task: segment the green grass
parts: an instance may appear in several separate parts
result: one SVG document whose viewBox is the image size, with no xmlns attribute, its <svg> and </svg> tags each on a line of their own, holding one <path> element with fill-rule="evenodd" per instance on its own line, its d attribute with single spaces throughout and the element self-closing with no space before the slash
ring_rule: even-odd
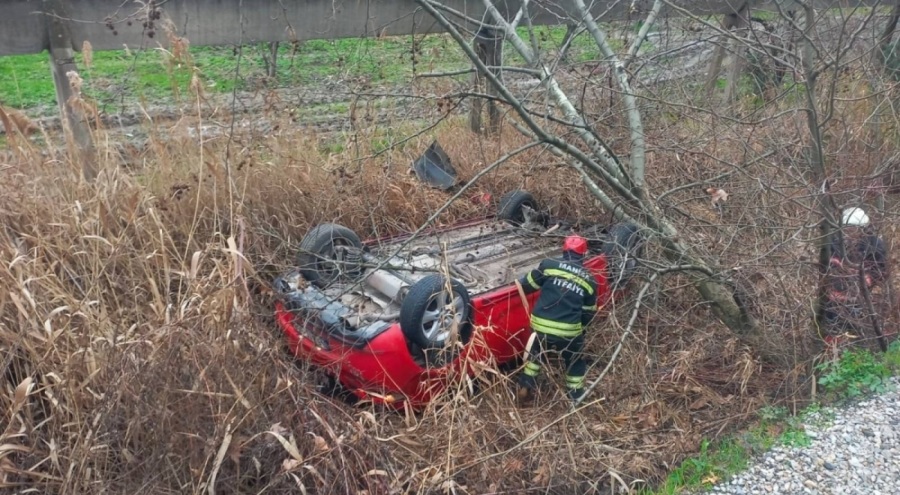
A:
<svg viewBox="0 0 900 495">
<path fill-rule="evenodd" d="M 729 436 L 713 444 L 708 440 L 702 440 L 699 454 L 683 461 L 659 486 L 637 491 L 641 495 L 673 495 L 685 490 L 697 491 L 726 479 L 746 469 L 754 457 L 780 445 L 803 447 L 810 445 L 811 441 L 802 424 L 810 424 L 813 413 L 819 413 L 820 421 L 829 421 L 833 416 L 833 411 L 823 409 L 821 404 L 837 404 L 873 393 L 881 393 L 888 389 L 890 376 L 897 374 L 900 369 L 900 341 L 894 341 L 885 354 L 874 354 L 865 350 L 849 350 L 844 352 L 838 360 L 824 363 L 816 368 L 821 372 L 818 381 L 827 394 L 818 402 L 812 404 L 795 416 L 791 416 L 786 408 L 767 406 L 758 411 L 758 420 L 744 431 Z"/>
<path fill-rule="evenodd" d="M 277 78 L 267 86 L 292 87 L 312 85 L 328 79 L 394 85 L 410 81 L 414 75 L 463 69 L 471 66 L 463 52 L 448 35 L 430 35 L 389 37 L 381 39 L 359 38 L 332 40 L 311 40 L 297 44 L 281 43 L 277 57 Z M 138 101 L 160 104 L 176 101 L 188 94 L 192 72 L 190 67 L 171 63 L 162 49 L 94 52 L 92 67 L 86 67 L 81 53 L 76 53 L 76 62 L 85 81 L 84 93 L 98 103 L 101 111 L 116 112 L 123 103 Z M 190 47 L 190 54 L 207 93 L 227 93 L 235 89 L 252 91 L 258 89 L 266 70 L 262 55 L 266 47 L 261 45 L 245 45 L 242 52 L 233 47 Z M 39 113 L 55 113 L 55 92 L 50 71 L 47 51 L 38 54 L 0 57 L 0 104 Z M 572 42 L 569 61 L 580 62 L 599 59 L 598 49 L 585 32 Z M 566 31 L 565 26 L 536 27 L 536 37 L 542 50 L 554 50 L 560 47 Z M 506 42 L 504 47 L 505 64 L 521 65 L 523 61 Z M 622 43 L 612 39 L 613 48 L 621 49 Z M 527 35 L 523 27 L 519 34 Z M 241 63 L 237 74 L 239 54 Z"/>
<path fill-rule="evenodd" d="M 849 399 L 855 399 L 861 396 L 873 393 L 883 393 L 891 388 L 890 377 L 900 369 L 900 341 L 894 341 L 883 356 L 877 356 L 865 350 L 846 351 L 839 360 L 822 363 L 816 367 L 822 374 L 818 382 L 830 399 L 838 401 Z"/>
<path fill-rule="evenodd" d="M 146 99 L 150 101 L 182 95 L 187 93 L 192 73 L 189 67 L 167 64 L 165 55 L 161 51 L 151 50 L 127 52 L 120 50 L 93 53 L 93 62 L 91 68 L 85 67 L 82 53 L 76 54 L 76 62 L 85 81 L 84 88 L 85 94 L 99 103 L 101 110 L 109 110 L 124 99 Z M 55 106 L 55 92 L 49 66 L 49 58 L 46 51 L 40 54 L 0 57 L 0 101 L 14 108 L 29 109 L 41 106 Z M 208 80 L 214 82 L 218 91 L 228 91 L 233 88 L 234 57 L 228 49 L 202 47 L 190 50 L 196 65 Z"/>
<path fill-rule="evenodd" d="M 811 439 L 803 429 L 802 424 L 808 413 L 818 409 L 813 408 L 796 417 L 789 416 L 787 408 L 767 406 L 759 411 L 759 419 L 755 425 L 745 431 L 727 437 L 713 444 L 708 440 L 702 440 L 699 454 L 683 461 L 679 467 L 672 471 L 660 486 L 637 492 L 642 495 L 672 495 L 687 489 L 696 490 L 721 481 L 747 468 L 754 456 L 761 454 L 778 445 L 809 446 Z"/>
</svg>

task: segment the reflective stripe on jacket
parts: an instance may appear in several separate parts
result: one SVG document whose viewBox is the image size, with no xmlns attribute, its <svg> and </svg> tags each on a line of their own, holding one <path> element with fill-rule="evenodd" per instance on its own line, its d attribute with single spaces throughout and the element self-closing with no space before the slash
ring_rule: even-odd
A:
<svg viewBox="0 0 900 495">
<path fill-rule="evenodd" d="M 581 261 L 576 259 L 544 259 L 536 269 L 532 270 L 520 280 L 524 291 L 530 294 L 540 289 L 541 293 L 533 308 L 530 320 L 532 328 L 538 332 L 566 338 L 576 337 L 582 333 L 583 327 L 590 322 L 597 310 L 598 285 L 595 278 L 584 268 Z"/>
</svg>

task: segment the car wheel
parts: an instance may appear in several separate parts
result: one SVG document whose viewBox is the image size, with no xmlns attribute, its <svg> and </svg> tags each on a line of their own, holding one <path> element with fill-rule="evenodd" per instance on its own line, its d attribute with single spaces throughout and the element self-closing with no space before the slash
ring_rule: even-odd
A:
<svg viewBox="0 0 900 495">
<path fill-rule="evenodd" d="M 637 225 L 626 223 L 613 225 L 608 231 L 609 241 L 604 244 L 601 251 L 606 256 L 608 269 L 608 280 L 611 290 L 619 290 L 628 284 L 637 267 L 637 260 L 643 256 L 644 248 L 644 242 Z"/>
<path fill-rule="evenodd" d="M 505 194 L 500 200 L 498 207 L 498 218 L 519 226 L 526 222 L 525 207 L 532 209 L 535 213 L 539 213 L 539 206 L 536 200 L 531 193 L 523 190 L 514 190 Z"/>
<path fill-rule="evenodd" d="M 411 286 L 401 306 L 400 325 L 405 337 L 424 350 L 445 349 L 450 341 L 451 333 L 455 327 L 457 331 L 457 341 L 463 344 L 468 343 L 472 333 L 472 319 L 470 295 L 464 285 L 457 280 L 451 278 L 448 291 L 447 279 L 439 274 L 427 276 Z"/>
<path fill-rule="evenodd" d="M 362 250 L 362 244 L 356 233 L 340 224 L 327 223 L 318 225 L 306 234 L 300 244 L 298 258 L 298 267 L 302 275 L 309 281 L 321 287 L 325 287 L 340 278 L 355 278 L 361 273 L 361 261 L 358 256 L 353 256 L 353 250 Z"/>
</svg>

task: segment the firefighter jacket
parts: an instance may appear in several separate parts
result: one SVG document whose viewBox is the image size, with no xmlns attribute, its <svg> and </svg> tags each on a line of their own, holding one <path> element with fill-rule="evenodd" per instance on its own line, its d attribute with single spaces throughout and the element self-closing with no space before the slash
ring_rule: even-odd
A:
<svg viewBox="0 0 900 495">
<path fill-rule="evenodd" d="M 875 282 L 879 282 L 884 279 L 887 271 L 887 254 L 883 240 L 871 232 L 862 230 L 857 232 L 844 232 L 843 244 L 836 235 L 832 245 L 832 258 L 831 263 L 832 267 L 842 265 L 848 261 L 852 264 L 861 264 L 865 273 Z"/>
<path fill-rule="evenodd" d="M 519 280 L 526 294 L 541 291 L 532 311 L 530 322 L 534 331 L 564 338 L 573 338 L 581 335 L 584 327 L 591 321 L 597 310 L 598 285 L 595 278 L 584 268 L 580 259 L 545 259 L 535 268 Z"/>
<path fill-rule="evenodd" d="M 832 256 L 826 271 L 827 276 L 825 280 L 829 298 L 834 301 L 844 303 L 859 303 L 861 294 L 859 283 L 859 268 L 863 268 L 863 276 L 868 290 L 883 281 L 887 270 L 887 256 L 884 243 L 878 236 L 864 229 L 851 229 L 844 232 L 841 237 L 836 236 L 832 243 Z"/>
</svg>

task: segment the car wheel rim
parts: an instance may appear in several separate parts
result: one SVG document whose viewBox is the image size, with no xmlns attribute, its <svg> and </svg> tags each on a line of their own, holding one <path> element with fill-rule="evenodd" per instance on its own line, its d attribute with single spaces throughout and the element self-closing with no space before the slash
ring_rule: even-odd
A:
<svg viewBox="0 0 900 495">
<path fill-rule="evenodd" d="M 463 317 L 464 310 L 462 296 L 456 295 L 451 300 L 451 294 L 446 291 L 440 291 L 429 298 L 422 320 L 422 331 L 425 338 L 431 342 L 441 343 L 447 339 L 454 326 L 458 329 Z"/>
</svg>

